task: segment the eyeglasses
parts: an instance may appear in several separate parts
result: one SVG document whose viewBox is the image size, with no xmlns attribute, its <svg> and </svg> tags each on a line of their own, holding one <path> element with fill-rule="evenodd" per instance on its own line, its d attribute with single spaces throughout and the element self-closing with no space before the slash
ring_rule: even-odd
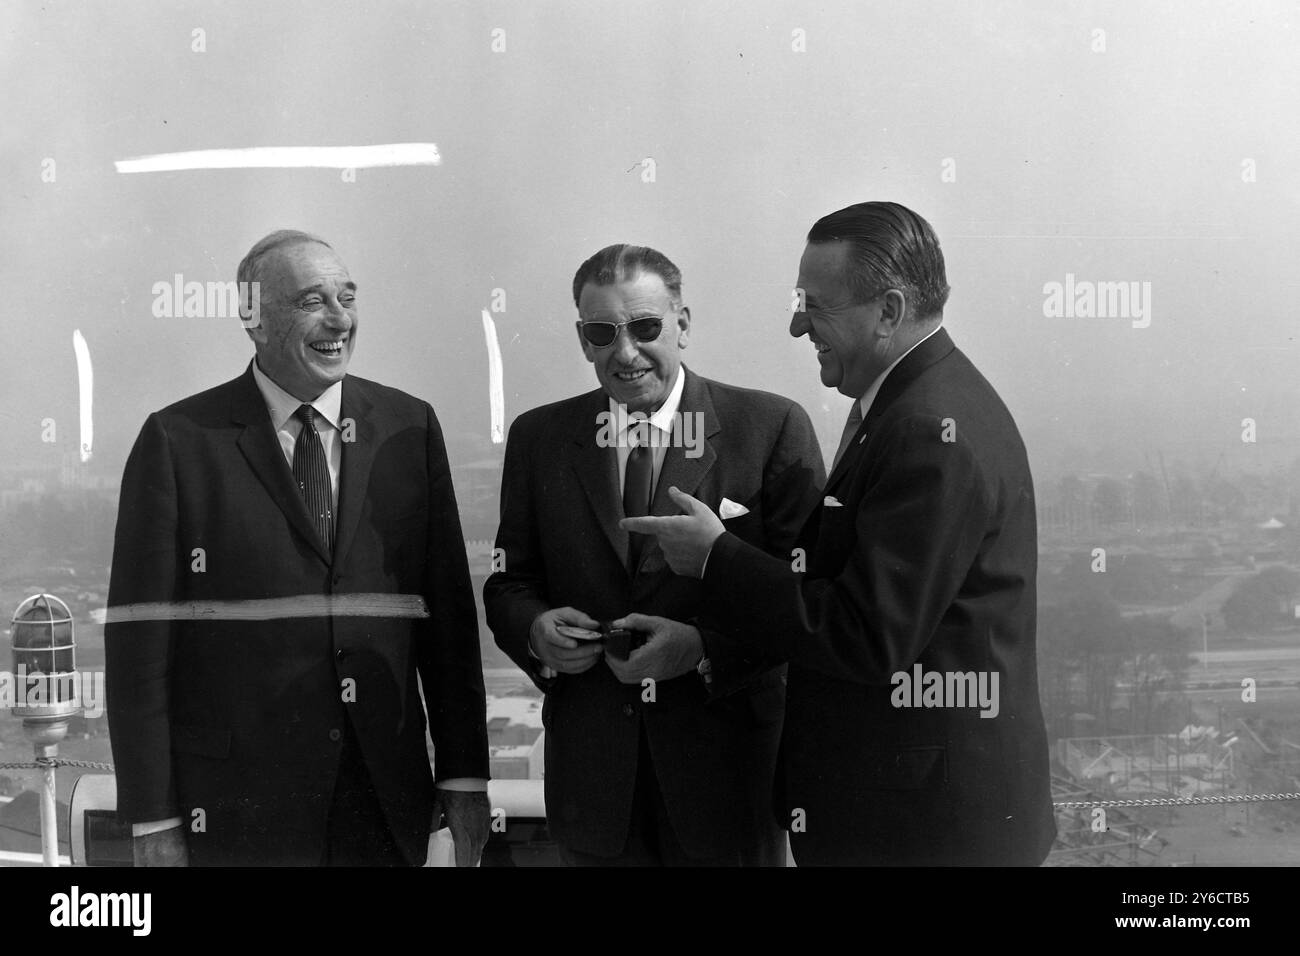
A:
<svg viewBox="0 0 1300 956">
<path fill-rule="evenodd" d="M 640 342 L 653 342 L 661 335 L 664 319 L 660 315 L 635 319 L 619 323 L 596 321 L 581 323 L 581 332 L 589 343 L 598 348 L 610 346 L 616 339 L 620 328 L 626 325 L 636 340 Z"/>
</svg>

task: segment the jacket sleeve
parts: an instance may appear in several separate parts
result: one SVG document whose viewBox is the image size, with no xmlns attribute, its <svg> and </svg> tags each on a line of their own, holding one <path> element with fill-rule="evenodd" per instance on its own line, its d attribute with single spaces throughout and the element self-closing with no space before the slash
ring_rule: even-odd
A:
<svg viewBox="0 0 1300 956">
<path fill-rule="evenodd" d="M 429 625 L 420 631 L 417 655 L 434 750 L 435 778 L 489 777 L 485 695 L 478 632 L 478 618 L 449 464 L 440 425 L 432 408 L 426 405 L 426 441 L 429 511 L 424 590 L 430 613 Z"/>
<path fill-rule="evenodd" d="M 148 417 L 128 457 L 122 480 L 111 570 L 105 631 L 107 714 L 116 773 L 119 820 L 132 823 L 162 820 L 180 814 L 172 772 L 169 681 L 177 622 L 173 620 L 130 620 L 130 607 L 142 604 L 171 605 L 179 599 L 178 580 L 188 556 L 178 538 L 178 502 L 176 477 L 170 440 L 158 415 Z"/>
<path fill-rule="evenodd" d="M 764 552 L 790 566 L 793 560 L 793 548 L 801 530 L 818 502 L 825 483 L 825 473 L 821 450 L 809 417 L 801 406 L 791 403 L 784 418 L 780 432 L 764 465 L 762 492 L 764 531 Z M 784 653 L 756 643 L 746 633 L 729 630 L 726 616 L 706 613 L 697 621 L 712 668 L 711 695 L 720 696 L 738 689 L 760 673 L 785 661 Z M 705 604 L 711 612 L 720 607 L 713 600 Z"/>
<path fill-rule="evenodd" d="M 493 572 L 484 585 L 485 613 L 496 643 L 525 674 L 543 691 L 549 690 L 555 679 L 541 676 L 538 663 L 529 652 L 529 636 L 533 619 L 551 607 L 546 597 L 541 549 L 529 478 L 533 474 L 529 436 L 525 419 L 515 419 L 508 436 L 500 497 L 500 522 L 496 542 L 497 553 L 503 556 L 503 569 Z"/>
<path fill-rule="evenodd" d="M 837 577 L 808 578 L 792 570 L 790 562 L 774 558 L 728 534 L 717 539 L 703 579 L 708 595 L 762 652 L 782 655 L 801 666 L 844 680 L 888 686 L 894 673 L 912 666 L 926 647 L 974 562 L 992 517 L 991 497 L 970 447 L 964 441 L 943 442 L 940 420 L 932 416 L 918 415 L 903 419 L 883 436 L 879 453 L 873 456 L 866 488 L 855 508 L 853 551 Z"/>
</svg>

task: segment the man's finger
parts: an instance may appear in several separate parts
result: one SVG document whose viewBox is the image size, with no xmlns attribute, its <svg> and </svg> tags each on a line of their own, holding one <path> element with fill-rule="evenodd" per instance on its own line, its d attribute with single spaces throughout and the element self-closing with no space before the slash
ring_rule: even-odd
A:
<svg viewBox="0 0 1300 956">
<path fill-rule="evenodd" d="M 651 632 L 659 628 L 663 620 L 659 617 L 633 612 L 611 622 L 611 627 Z"/>
<path fill-rule="evenodd" d="M 603 646 L 601 642 L 594 641 L 590 642 L 573 642 L 575 646 L 568 648 L 552 645 L 552 655 L 561 661 L 574 662 L 599 655 L 603 652 Z"/>
<path fill-rule="evenodd" d="M 544 638 L 553 650 L 571 650 L 578 647 L 580 642 L 575 639 L 556 632 L 544 632 Z"/>
<path fill-rule="evenodd" d="M 681 510 L 683 514 L 696 515 L 702 513 L 712 513 L 706 504 L 690 495 L 681 491 L 674 486 L 669 488 L 669 496 Z"/>
<path fill-rule="evenodd" d="M 558 623 L 577 626 L 584 629 L 595 630 L 599 628 L 599 622 L 580 610 L 570 607 L 565 607 L 558 610 L 557 615 Z"/>
<path fill-rule="evenodd" d="M 630 532 L 657 535 L 672 528 L 673 524 L 681 516 L 643 516 L 620 519 L 619 526 Z"/>
<path fill-rule="evenodd" d="M 607 656 L 606 661 L 611 670 L 619 681 L 626 684 L 638 683 L 637 669 L 630 665 L 630 656 L 628 661 L 622 661 Z"/>
<path fill-rule="evenodd" d="M 589 641 L 598 639 L 600 635 L 598 630 L 594 630 L 583 627 L 577 627 L 566 625 L 558 625 L 555 629 L 556 633 L 575 641 Z"/>
</svg>

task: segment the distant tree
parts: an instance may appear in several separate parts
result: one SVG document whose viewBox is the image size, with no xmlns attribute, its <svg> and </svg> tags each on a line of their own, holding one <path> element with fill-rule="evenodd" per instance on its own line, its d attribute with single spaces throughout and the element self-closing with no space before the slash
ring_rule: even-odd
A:
<svg viewBox="0 0 1300 956">
<path fill-rule="evenodd" d="M 1294 607 L 1300 600 L 1300 574 L 1289 568 L 1273 565 L 1243 580 L 1224 603 L 1222 609 L 1225 624 L 1234 631 L 1240 632 L 1276 626 L 1294 618 Z"/>
<path fill-rule="evenodd" d="M 1203 509 L 1201 493 L 1193 479 L 1185 474 L 1178 474 L 1171 480 L 1171 512 L 1176 521 L 1182 524 L 1197 525 L 1201 523 Z"/>
<path fill-rule="evenodd" d="M 1110 595 L 1116 601 L 1129 604 L 1157 601 L 1166 595 L 1171 584 L 1171 578 L 1165 561 L 1154 554 L 1138 552 L 1119 556 L 1109 564 L 1107 575 L 1110 585 Z"/>
<path fill-rule="evenodd" d="M 1059 480 L 1057 491 L 1060 513 L 1068 528 L 1076 529 L 1088 525 L 1087 514 L 1089 507 L 1085 488 L 1082 481 L 1076 475 L 1066 475 Z"/>
<path fill-rule="evenodd" d="M 1079 593 L 1056 606 L 1040 608 L 1038 633 L 1040 692 L 1055 736 L 1068 734 L 1069 720 L 1074 711 L 1082 710 L 1096 717 L 1104 727 L 1108 727 L 1113 694 L 1129 648 L 1129 638 L 1126 624 L 1114 602 L 1100 594 Z"/>
<path fill-rule="evenodd" d="M 1157 726 L 1161 693 L 1181 686 L 1190 660 L 1188 649 L 1188 634 L 1167 621 L 1149 617 L 1139 617 L 1126 620 L 1129 644 L 1129 671 L 1132 694 L 1131 712 L 1135 733 L 1156 733 L 1171 729 Z"/>
<path fill-rule="evenodd" d="M 1245 519 L 1247 510 L 1247 495 L 1236 482 L 1220 477 L 1208 486 L 1206 496 L 1214 513 L 1222 519 L 1236 522 Z"/>
<path fill-rule="evenodd" d="M 1056 583 L 1059 587 L 1060 593 L 1068 597 L 1093 596 L 1105 599 L 1110 594 L 1109 568 L 1104 572 L 1093 570 L 1094 560 L 1091 549 L 1080 547 L 1069 556 L 1057 574 Z"/>
<path fill-rule="evenodd" d="M 1134 517 L 1140 526 L 1148 526 L 1163 522 L 1167 517 L 1167 510 L 1163 485 L 1151 474 L 1143 472 L 1134 473 L 1131 482 L 1131 490 Z"/>
<path fill-rule="evenodd" d="M 1070 595 L 1098 595 L 1126 604 L 1155 602 L 1167 596 L 1172 580 L 1165 561 L 1156 555 L 1140 552 L 1109 556 L 1105 572 L 1095 571 L 1092 551 L 1080 549 L 1069 558 L 1058 573 L 1057 583 L 1063 593 Z"/>
<path fill-rule="evenodd" d="M 1115 479 L 1107 477 L 1100 480 L 1093 492 L 1093 506 L 1099 522 L 1102 526 L 1110 527 L 1128 520 L 1128 509 L 1124 485 Z"/>
</svg>

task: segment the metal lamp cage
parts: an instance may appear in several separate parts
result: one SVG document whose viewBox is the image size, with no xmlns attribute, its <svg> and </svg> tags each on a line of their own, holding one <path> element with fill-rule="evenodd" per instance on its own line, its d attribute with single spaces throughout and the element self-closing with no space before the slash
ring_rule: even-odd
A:
<svg viewBox="0 0 1300 956">
<path fill-rule="evenodd" d="M 79 709 L 79 683 L 76 678 L 74 626 L 71 612 L 63 601 L 53 595 L 42 593 L 25 599 L 16 609 L 11 620 L 11 638 L 15 679 L 20 680 L 19 695 L 12 713 L 20 717 L 52 717 L 72 713 Z"/>
</svg>

